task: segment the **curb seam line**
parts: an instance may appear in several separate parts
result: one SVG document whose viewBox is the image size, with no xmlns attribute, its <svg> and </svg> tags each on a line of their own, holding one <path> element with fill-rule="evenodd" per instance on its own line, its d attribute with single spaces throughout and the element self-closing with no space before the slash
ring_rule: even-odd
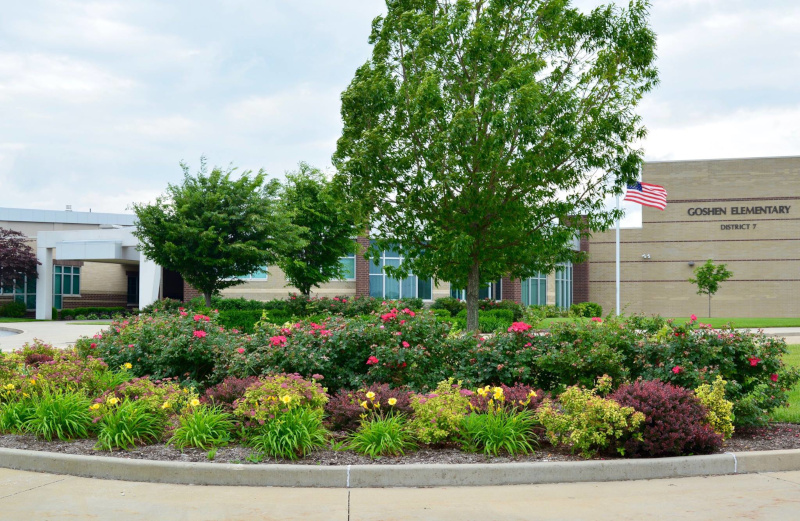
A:
<svg viewBox="0 0 800 521">
<path fill-rule="evenodd" d="M 735 453 L 729 452 L 725 452 L 725 454 L 728 454 L 732 456 L 734 461 L 734 469 L 733 473 L 736 474 L 738 473 L 738 461 L 736 457 Z"/>
</svg>

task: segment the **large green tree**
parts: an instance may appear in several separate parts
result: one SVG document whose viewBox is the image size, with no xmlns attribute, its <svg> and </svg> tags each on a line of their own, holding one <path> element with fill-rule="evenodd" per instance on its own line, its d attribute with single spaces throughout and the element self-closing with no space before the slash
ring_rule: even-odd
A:
<svg viewBox="0 0 800 521">
<path fill-rule="evenodd" d="M 254 175 L 249 171 L 244 172 L 237 178 L 232 178 L 235 168 L 224 170 L 216 167 L 209 173 L 203 157 L 199 172 L 194 176 L 190 175 L 188 165 L 181 163 L 185 179 L 180 185 L 169 184 L 165 194 L 157 198 L 154 204 L 134 204 L 133 208 L 138 218 L 134 234 L 140 241 L 139 249 L 143 254 L 163 267 L 180 273 L 185 280 L 204 294 L 206 305 L 211 306 L 211 296 L 219 290 L 242 283 L 239 277 L 255 272 L 267 265 L 276 263 L 282 252 L 301 244 L 300 231 L 279 208 L 277 196 L 281 185 L 276 181 L 266 182 L 264 171 L 260 171 Z"/>
<path fill-rule="evenodd" d="M 477 329 L 479 286 L 504 276 L 523 277 L 552 270 L 558 262 L 581 259 L 570 247 L 577 236 L 608 228 L 619 215 L 602 204 L 605 196 L 622 192 L 623 185 L 636 180 L 643 154 L 634 144 L 646 131 L 634 110 L 641 97 L 657 83 L 654 33 L 648 28 L 648 1 L 633 1 L 626 9 L 606 5 L 586 14 L 570 6 L 569 0 L 387 0 L 387 15 L 374 19 L 370 42 L 374 45 L 371 59 L 359 68 L 342 98 L 343 131 L 334 156 L 341 185 L 378 242 L 369 252 L 374 259 L 389 243 L 399 246 L 406 258 L 403 267 L 386 270 L 398 277 L 410 272 L 467 288 L 468 328 Z"/>
<path fill-rule="evenodd" d="M 287 180 L 280 196 L 282 212 L 290 216 L 291 222 L 302 229 L 301 236 L 303 242 L 286 251 L 278 261 L 278 265 L 284 272 L 288 281 L 304 295 L 309 296 L 311 289 L 332 280 L 344 278 L 346 274 L 339 258 L 355 252 L 356 244 L 354 239 L 358 232 L 354 222 L 343 209 L 343 204 L 337 193 L 321 171 L 301 162 L 298 171 L 286 174 Z"/>
</svg>

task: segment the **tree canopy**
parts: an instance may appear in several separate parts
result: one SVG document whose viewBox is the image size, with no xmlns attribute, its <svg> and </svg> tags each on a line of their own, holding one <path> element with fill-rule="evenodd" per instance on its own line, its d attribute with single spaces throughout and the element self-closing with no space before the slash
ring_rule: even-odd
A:
<svg viewBox="0 0 800 521">
<path fill-rule="evenodd" d="M 37 266 L 41 264 L 37 260 L 36 254 L 31 246 L 25 243 L 25 235 L 20 232 L 3 228 L 0 228 L 0 287 L 10 288 L 22 284 L 25 278 L 37 278 Z"/>
<path fill-rule="evenodd" d="M 134 234 L 140 241 L 139 249 L 143 254 L 163 267 L 180 273 L 185 280 L 204 294 L 207 305 L 211 306 L 211 295 L 224 288 L 239 284 L 243 281 L 237 278 L 255 272 L 277 261 L 282 251 L 300 245 L 299 229 L 290 222 L 288 216 L 279 211 L 277 198 L 279 187 L 278 181 L 266 182 L 263 170 L 255 174 L 247 170 L 237 179 L 232 179 L 235 168 L 222 169 L 215 167 L 209 174 L 203 157 L 198 175 L 190 175 L 188 166 L 182 163 L 184 178 L 181 185 L 169 184 L 166 192 L 152 204 L 133 204 L 138 220 Z"/>
<path fill-rule="evenodd" d="M 287 180 L 281 193 L 281 211 L 290 217 L 292 223 L 301 229 L 302 243 L 296 243 L 295 247 L 287 249 L 278 261 L 278 265 L 286 275 L 287 280 L 305 296 L 309 295 L 311 288 L 330 281 L 343 278 L 347 275 L 340 261 L 341 257 L 354 253 L 356 245 L 354 239 L 358 232 L 354 222 L 343 209 L 342 201 L 337 197 L 337 193 L 321 171 L 302 162 L 297 172 L 287 174 Z"/>
<path fill-rule="evenodd" d="M 656 84 L 655 36 L 648 25 L 648 1 L 633 0 L 625 10 L 610 4 L 585 13 L 571 7 L 568 0 L 387 0 L 387 15 L 374 19 L 370 42 L 373 46 L 372 58 L 359 69 L 342 97 L 343 132 L 334 155 L 338 181 L 377 242 L 369 253 L 374 258 L 390 244 L 400 247 L 406 259 L 402 267 L 386 270 L 399 277 L 411 272 L 467 288 L 468 328 L 477 329 L 478 287 L 504 276 L 523 278 L 552 270 L 557 263 L 581 258 L 570 246 L 577 236 L 608 228 L 618 216 L 616 210 L 605 209 L 604 198 L 636 180 L 644 153 L 634 145 L 646 132 L 634 110 L 643 95 Z"/>
</svg>

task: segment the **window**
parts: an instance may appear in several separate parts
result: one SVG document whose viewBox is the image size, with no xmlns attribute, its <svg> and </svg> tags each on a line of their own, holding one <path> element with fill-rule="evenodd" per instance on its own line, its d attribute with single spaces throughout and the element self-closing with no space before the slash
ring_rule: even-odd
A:
<svg viewBox="0 0 800 521">
<path fill-rule="evenodd" d="M 354 281 L 356 277 L 355 275 L 356 271 L 356 262 L 355 253 L 340 258 L 340 262 L 342 266 L 344 272 L 344 276 L 342 280 L 350 281 Z"/>
<path fill-rule="evenodd" d="M 139 301 L 139 287 L 140 283 L 139 278 L 139 274 L 131 273 L 127 275 L 127 305 L 138 305 Z"/>
<path fill-rule="evenodd" d="M 502 300 L 502 280 L 497 280 L 479 289 L 479 300 L 488 299 L 499 301 Z M 451 285 L 450 296 L 462 300 L 466 300 L 466 289 L 453 288 Z"/>
<path fill-rule="evenodd" d="M 242 280 L 262 281 L 266 281 L 268 278 L 268 268 L 266 265 L 262 270 L 259 270 L 245 276 L 236 277 Z"/>
<path fill-rule="evenodd" d="M 369 275 L 370 287 L 370 296 L 381 299 L 420 298 L 427 300 L 432 300 L 432 285 L 430 279 L 420 279 L 413 274 L 402 280 L 390 278 L 384 272 L 384 267 L 389 266 L 399 267 L 404 259 L 399 252 L 394 250 L 384 250 L 378 262 L 371 262 Z"/>
<path fill-rule="evenodd" d="M 538 273 L 537 275 L 521 281 L 521 296 L 523 305 L 527 306 L 534 305 L 546 305 L 546 274 Z"/>
<path fill-rule="evenodd" d="M 80 296 L 80 267 L 64 266 L 56 265 L 54 268 L 54 307 L 61 310 L 63 306 L 63 295 Z"/>
<path fill-rule="evenodd" d="M 555 305 L 563 309 L 569 308 L 572 304 L 573 291 L 572 274 L 573 268 L 571 262 L 567 262 L 557 266 L 555 274 L 556 296 L 556 300 Z"/>
<path fill-rule="evenodd" d="M 0 288 L 0 294 L 5 295 L 11 295 L 14 301 L 25 303 L 27 310 L 35 310 L 36 306 L 36 278 L 29 279 L 26 277 L 21 284 L 10 287 Z"/>
</svg>

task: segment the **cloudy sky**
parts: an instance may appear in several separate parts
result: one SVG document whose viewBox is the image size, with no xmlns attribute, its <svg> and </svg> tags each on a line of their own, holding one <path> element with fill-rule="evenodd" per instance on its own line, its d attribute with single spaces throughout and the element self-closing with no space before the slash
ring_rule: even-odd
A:
<svg viewBox="0 0 800 521">
<path fill-rule="evenodd" d="M 180 160 L 196 167 L 202 154 L 212 164 L 264 170 L 277 178 L 302 160 L 327 169 L 340 132 L 339 95 L 372 50 L 367 42 L 371 20 L 385 9 L 383 0 L 137 0 L 115 1 L 30 0 L 4 3 L 0 24 L 0 207 L 62 209 L 69 203 L 77 211 L 125 212 L 130 203 L 148 201 L 181 179 Z M 661 84 L 639 108 L 650 133 L 644 144 L 647 160 L 661 160 L 800 155 L 800 4 L 795 0 L 653 0 L 651 21 L 657 35 Z M 576 4 L 584 9 L 604 2 L 600 0 L 578 0 Z M 636 224 L 640 217 L 633 207 L 626 224 Z"/>
</svg>

